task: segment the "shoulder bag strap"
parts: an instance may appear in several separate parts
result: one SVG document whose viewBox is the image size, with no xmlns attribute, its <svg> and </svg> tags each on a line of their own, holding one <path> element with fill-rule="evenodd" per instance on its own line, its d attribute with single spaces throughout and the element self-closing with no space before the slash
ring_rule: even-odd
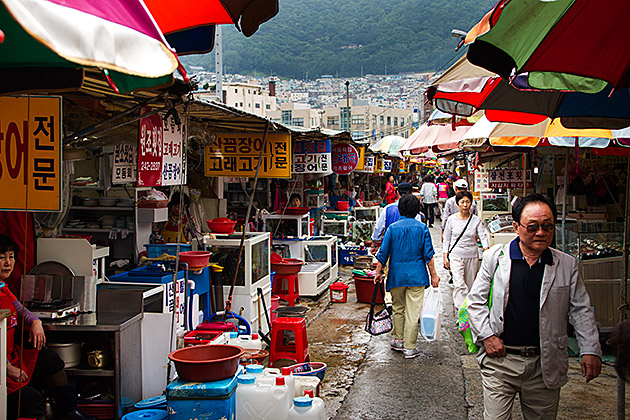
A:
<svg viewBox="0 0 630 420">
<path fill-rule="evenodd" d="M 471 214 L 468 219 L 468 221 L 465 226 L 458 238 L 457 238 L 455 242 L 448 251 L 447 256 L 450 256 L 451 251 L 452 251 L 462 237 L 470 223 L 473 217 L 473 215 Z"/>
<path fill-rule="evenodd" d="M 374 313 L 375 311 L 376 301 L 378 294 L 380 290 L 383 297 L 383 301 L 384 299 L 384 290 L 383 282 L 379 282 L 381 283 L 375 284 L 375 285 L 369 313 L 370 319 L 370 323 L 373 318 Z"/>
</svg>

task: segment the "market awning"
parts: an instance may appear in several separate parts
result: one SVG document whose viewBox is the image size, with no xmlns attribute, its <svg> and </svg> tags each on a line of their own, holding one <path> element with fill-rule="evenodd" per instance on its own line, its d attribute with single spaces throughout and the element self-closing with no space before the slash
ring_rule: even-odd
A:
<svg viewBox="0 0 630 420">
<path fill-rule="evenodd" d="M 454 131 L 452 125 L 424 125 L 410 136 L 409 140 L 401 147 L 400 152 L 407 150 L 413 154 L 417 154 L 425 152 L 430 148 L 435 147 L 439 150 L 447 150 L 457 148 L 459 141 L 470 128 L 472 126 L 456 126 Z"/>
</svg>

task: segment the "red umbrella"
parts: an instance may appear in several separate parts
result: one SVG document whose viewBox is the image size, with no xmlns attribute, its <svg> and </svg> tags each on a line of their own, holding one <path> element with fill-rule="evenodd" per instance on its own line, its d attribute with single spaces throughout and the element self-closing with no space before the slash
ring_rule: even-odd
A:
<svg viewBox="0 0 630 420">
<path fill-rule="evenodd" d="M 179 55 L 207 52 L 212 49 L 214 37 L 214 25 L 221 24 L 233 24 L 248 37 L 254 34 L 261 24 L 271 19 L 277 14 L 279 9 L 278 0 L 168 0 L 145 0 L 146 5 L 169 42 L 177 51 Z"/>
<path fill-rule="evenodd" d="M 611 0 L 604 2 L 589 0 L 558 0 L 550 1 L 528 0 L 502 0 L 467 34 L 466 41 L 469 46 L 467 56 L 471 63 L 492 71 L 507 79 L 520 74 L 526 75 L 528 87 L 541 90 L 569 90 L 590 93 L 600 92 L 609 84 L 617 89 L 630 87 L 630 45 L 627 41 L 630 36 L 630 9 L 627 0 Z"/>
</svg>

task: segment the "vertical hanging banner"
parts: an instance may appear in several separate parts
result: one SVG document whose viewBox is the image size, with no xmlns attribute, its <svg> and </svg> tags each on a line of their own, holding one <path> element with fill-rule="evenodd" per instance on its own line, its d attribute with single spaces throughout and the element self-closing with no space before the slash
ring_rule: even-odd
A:
<svg viewBox="0 0 630 420">
<path fill-rule="evenodd" d="M 365 156 L 366 146 L 360 146 L 362 147 L 357 147 L 357 150 L 359 154 L 358 163 L 357 167 L 356 167 L 355 171 L 363 171 L 365 166 Z"/>
<path fill-rule="evenodd" d="M 341 143 L 342 144 L 337 144 L 332 147 L 332 169 L 335 173 L 343 175 L 348 174 L 354 171 L 358 165 L 359 155 L 357 151 L 352 145 Z"/>
<path fill-rule="evenodd" d="M 3 198 L 0 210 L 61 211 L 61 172 L 62 104 L 61 97 L 39 96 L 8 97 L 0 97 L 0 188 L 3 192 Z"/>
<path fill-rule="evenodd" d="M 383 159 L 379 158 L 380 157 L 375 157 L 375 172 L 378 173 L 382 173 L 384 172 L 383 167 Z"/>
<path fill-rule="evenodd" d="M 298 141 L 294 142 L 292 169 L 292 173 L 332 174 L 331 161 L 331 140 L 316 140 L 314 141 Z"/>
<path fill-rule="evenodd" d="M 138 186 L 154 186 L 177 185 L 186 184 L 186 161 L 183 149 L 184 142 L 183 138 L 186 131 L 183 122 L 176 124 L 173 114 L 166 118 L 164 113 L 159 113 L 140 118 L 138 150 L 139 149 L 137 166 L 138 170 Z M 149 112 L 150 108 L 143 108 L 141 112 L 145 113 Z"/>
<path fill-rule="evenodd" d="M 137 146 L 128 144 L 116 144 L 114 150 L 112 168 L 112 184 L 125 184 L 131 182 L 135 182 L 137 179 Z"/>
<path fill-rule="evenodd" d="M 374 173 L 375 171 L 376 160 L 375 156 L 371 155 L 369 156 L 365 156 L 364 159 L 364 165 L 362 170 L 356 170 L 357 172 L 368 173 Z"/>
<path fill-rule="evenodd" d="M 206 146 L 204 156 L 205 176 L 209 177 L 220 176 L 253 177 L 255 176 L 263 141 L 263 133 L 217 133 L 217 139 L 213 144 Z M 262 161 L 259 174 L 259 178 L 291 178 L 291 141 L 290 134 L 278 133 L 268 133 L 266 145 L 262 155 Z"/>
<path fill-rule="evenodd" d="M 392 160 L 383 160 L 383 171 L 384 173 L 388 173 L 392 171 Z"/>
</svg>

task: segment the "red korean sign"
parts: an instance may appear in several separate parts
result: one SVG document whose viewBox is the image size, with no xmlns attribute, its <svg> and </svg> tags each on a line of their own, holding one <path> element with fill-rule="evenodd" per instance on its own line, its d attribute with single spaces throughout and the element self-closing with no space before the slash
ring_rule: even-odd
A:
<svg viewBox="0 0 630 420">
<path fill-rule="evenodd" d="M 0 188 L 3 192 L 1 210 L 57 211 L 61 211 L 61 161 L 62 117 L 60 97 L 36 96 L 10 97 L 0 97 Z"/>
<path fill-rule="evenodd" d="M 178 185 L 186 183 L 186 164 L 185 153 L 183 149 L 183 139 L 185 128 L 183 123 L 176 124 L 174 117 L 164 118 L 164 114 L 154 114 L 140 119 L 138 151 L 138 186 L 155 186 Z M 142 112 L 146 113 L 150 109 L 144 108 Z"/>
<path fill-rule="evenodd" d="M 332 146 L 332 168 L 335 173 L 343 175 L 353 172 L 357 167 L 359 160 L 359 154 L 353 146 L 349 144 L 337 144 Z"/>
</svg>

